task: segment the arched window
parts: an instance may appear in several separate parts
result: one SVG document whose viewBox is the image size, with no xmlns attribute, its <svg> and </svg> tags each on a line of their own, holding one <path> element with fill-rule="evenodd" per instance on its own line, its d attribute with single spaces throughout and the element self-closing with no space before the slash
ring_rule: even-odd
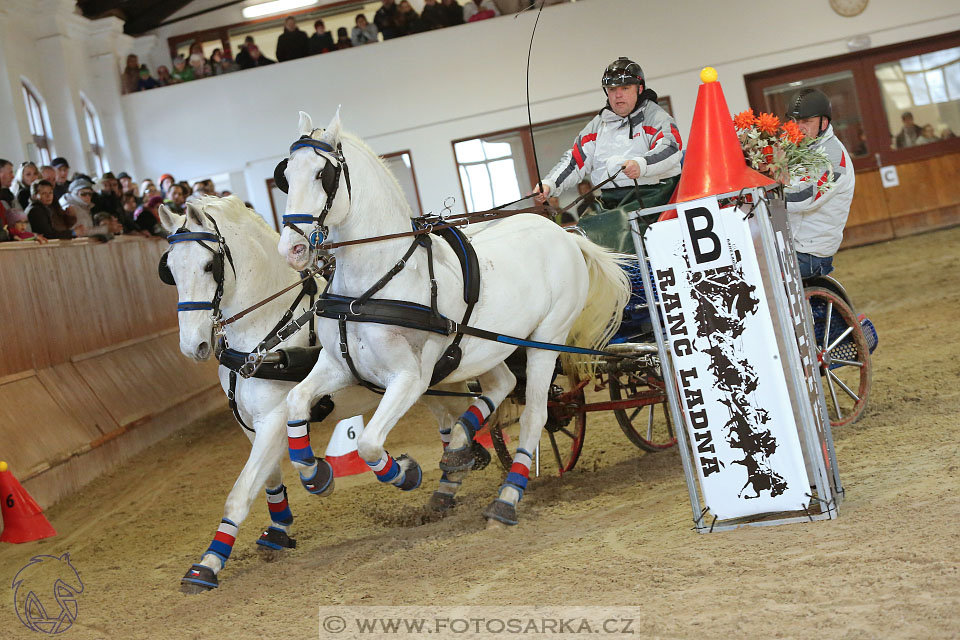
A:
<svg viewBox="0 0 960 640">
<path fill-rule="evenodd" d="M 45 104 L 37 91 L 25 81 L 22 81 L 22 90 L 28 116 L 29 127 L 35 144 L 38 149 L 41 164 L 49 165 L 54 154 L 50 125 Z"/>
<path fill-rule="evenodd" d="M 109 171 L 109 165 L 105 153 L 102 131 L 99 117 L 95 109 L 88 99 L 81 93 L 82 107 L 95 174 L 100 176 Z"/>
</svg>

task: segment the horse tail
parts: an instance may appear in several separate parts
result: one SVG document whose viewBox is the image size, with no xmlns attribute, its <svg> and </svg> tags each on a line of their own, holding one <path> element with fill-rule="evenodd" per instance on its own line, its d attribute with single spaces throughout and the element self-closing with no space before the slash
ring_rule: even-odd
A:
<svg viewBox="0 0 960 640">
<path fill-rule="evenodd" d="M 589 278 L 589 289 L 585 306 L 573 325 L 568 335 L 567 345 L 597 349 L 603 349 L 620 327 L 623 311 L 631 296 L 631 286 L 628 276 L 623 267 L 637 259 L 633 256 L 618 253 L 605 249 L 579 234 L 571 233 L 586 262 Z M 581 378 L 593 375 L 597 357 L 564 353 L 560 358 L 566 372 L 576 371 Z"/>
</svg>

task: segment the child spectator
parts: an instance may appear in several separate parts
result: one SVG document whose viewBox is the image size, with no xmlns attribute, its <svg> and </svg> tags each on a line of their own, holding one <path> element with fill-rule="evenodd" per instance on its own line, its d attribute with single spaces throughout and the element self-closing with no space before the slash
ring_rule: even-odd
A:
<svg viewBox="0 0 960 640">
<path fill-rule="evenodd" d="M 172 77 L 168 67 L 164 65 L 160 65 L 157 69 L 157 82 L 159 87 L 168 86 L 172 84 L 176 84 L 179 81 Z"/>
<path fill-rule="evenodd" d="M 334 50 L 335 46 L 332 35 L 326 30 L 325 25 L 322 19 L 318 19 L 314 24 L 315 32 L 310 38 L 309 43 L 309 54 L 313 55 L 325 53 Z"/>
<path fill-rule="evenodd" d="M 122 194 L 131 193 L 136 197 L 139 195 L 137 185 L 129 174 L 125 172 L 120 172 L 117 177 L 120 186 L 120 190 Z"/>
<path fill-rule="evenodd" d="M 198 42 L 194 42 L 190 48 L 190 53 L 188 61 L 194 75 L 194 79 L 198 79 L 213 76 L 212 71 L 203 54 L 202 45 Z"/>
<path fill-rule="evenodd" d="M 172 184 L 166 194 L 166 200 L 161 200 L 174 212 L 180 214 L 184 213 L 183 209 L 186 199 L 185 191 L 180 184 Z"/>
<path fill-rule="evenodd" d="M 140 70 L 140 65 L 136 55 L 131 54 L 127 56 L 126 65 L 123 71 L 121 80 L 122 92 L 124 94 L 135 92 L 139 90 Z"/>
<path fill-rule="evenodd" d="M 157 80 L 152 77 L 146 64 L 140 66 L 138 86 L 138 91 L 142 91 L 152 89 L 160 86 Z"/>
<path fill-rule="evenodd" d="M 187 82 L 195 79 L 194 71 L 192 67 L 187 66 L 186 60 L 182 55 L 178 55 L 173 61 L 173 70 L 171 73 L 171 77 L 177 82 Z"/>
<path fill-rule="evenodd" d="M 309 56 L 309 36 L 303 31 L 298 28 L 296 20 L 293 16 L 288 16 L 284 22 L 284 30 L 278 39 L 276 53 L 277 62 L 282 62 Z"/>
<path fill-rule="evenodd" d="M 17 210 L 9 213 L 7 217 L 7 225 L 6 230 L 9 235 L 9 239 L 18 241 L 29 240 L 34 240 L 40 243 L 46 243 L 47 239 L 41 235 L 35 234 L 30 231 L 28 227 L 28 220 L 25 212 Z"/>
<path fill-rule="evenodd" d="M 159 189 L 161 193 L 165 193 L 175 182 L 174 177 L 170 174 L 162 174 L 159 179 Z"/>
<path fill-rule="evenodd" d="M 229 57 L 225 57 L 220 49 L 218 48 L 212 52 L 209 63 L 212 73 L 215 76 L 236 71 L 238 67 Z"/>
<path fill-rule="evenodd" d="M 471 22 L 488 19 L 499 16 L 501 11 L 493 4 L 493 0 L 466 0 L 463 10 L 463 17 L 465 22 Z"/>
<path fill-rule="evenodd" d="M 32 201 L 25 211 L 32 231 L 49 239 L 72 239 L 75 233 L 70 229 L 76 224 L 76 219 L 65 213 L 54 201 L 53 185 L 44 180 L 37 180 L 31 187 Z M 92 198 L 92 189 L 88 190 Z"/>
<path fill-rule="evenodd" d="M 69 190 L 69 176 L 70 166 L 67 160 L 61 156 L 53 159 L 51 165 L 56 171 L 56 180 L 54 188 L 54 197 L 56 201 Z"/>
<path fill-rule="evenodd" d="M 143 205 L 137 209 L 134 213 L 135 224 L 138 230 L 142 231 L 155 236 L 165 236 L 166 234 L 159 222 L 158 208 L 163 202 L 163 198 L 158 195 L 152 197 Z"/>
<path fill-rule="evenodd" d="M 339 27 L 337 32 L 338 38 L 336 45 L 336 49 L 340 50 L 352 47 L 353 44 L 347 31 L 346 27 Z"/>
<path fill-rule="evenodd" d="M 376 25 L 369 24 L 364 14 L 358 14 L 355 19 L 356 26 L 352 29 L 351 40 L 354 46 L 358 46 L 378 42 L 378 33 Z"/>
<path fill-rule="evenodd" d="M 31 161 L 24 161 L 20 166 L 15 176 L 13 186 L 13 191 L 16 197 L 20 209 L 25 209 L 29 206 L 31 197 L 30 187 L 34 182 L 40 178 L 39 171 L 36 165 Z"/>
<path fill-rule="evenodd" d="M 397 30 L 398 36 L 403 36 L 422 31 L 423 29 L 420 24 L 420 19 L 417 13 L 413 9 L 408 0 L 401 0 L 398 6 L 397 23 Z"/>
</svg>

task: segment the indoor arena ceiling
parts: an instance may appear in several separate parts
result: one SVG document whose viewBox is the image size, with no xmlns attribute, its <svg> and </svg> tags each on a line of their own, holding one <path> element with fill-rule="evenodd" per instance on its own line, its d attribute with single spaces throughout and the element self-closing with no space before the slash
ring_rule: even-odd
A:
<svg viewBox="0 0 960 640">
<path fill-rule="evenodd" d="M 125 32 L 131 35 L 138 35 L 157 27 L 173 14 L 189 4 L 193 0 L 77 0 L 77 6 L 85 17 L 93 19 L 109 16 L 116 16 L 125 21 Z"/>
</svg>

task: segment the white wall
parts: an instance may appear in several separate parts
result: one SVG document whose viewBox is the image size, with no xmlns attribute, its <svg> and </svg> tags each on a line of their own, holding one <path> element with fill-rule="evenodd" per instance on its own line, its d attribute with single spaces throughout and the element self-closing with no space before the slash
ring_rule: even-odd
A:
<svg viewBox="0 0 960 640">
<path fill-rule="evenodd" d="M 524 95 L 526 54 L 535 15 L 530 13 L 467 25 L 125 97 L 123 101 L 139 175 L 218 173 L 244 171 L 249 199 L 269 217 L 265 181 L 297 133 L 297 111 L 302 109 L 314 116 L 315 126 L 324 126 L 340 103 L 345 127 L 365 138 L 378 153 L 411 149 L 425 211 L 438 210 L 446 196 L 461 194 L 450 140 L 526 124 Z M 534 121 L 543 121 L 598 109 L 603 99 L 598 87 L 603 68 L 620 54 L 642 62 L 650 87 L 670 97 L 682 132 L 686 134 L 694 105 L 702 65 L 716 66 L 731 110 L 748 106 L 743 74 L 849 52 L 845 43 L 854 35 L 868 34 L 874 47 L 960 29 L 960 4 L 953 0 L 917 0 L 906 14 L 899 0 L 872 0 L 862 15 L 845 19 L 831 12 L 827 0 L 814 0 L 803 9 L 807 20 L 790 23 L 791 13 L 782 12 L 748 24 L 744 17 L 758 12 L 753 0 L 648 2 L 633 0 L 587 0 L 545 8 L 533 48 L 530 85 Z M 823 13 L 811 17 L 817 5 Z"/>
</svg>

